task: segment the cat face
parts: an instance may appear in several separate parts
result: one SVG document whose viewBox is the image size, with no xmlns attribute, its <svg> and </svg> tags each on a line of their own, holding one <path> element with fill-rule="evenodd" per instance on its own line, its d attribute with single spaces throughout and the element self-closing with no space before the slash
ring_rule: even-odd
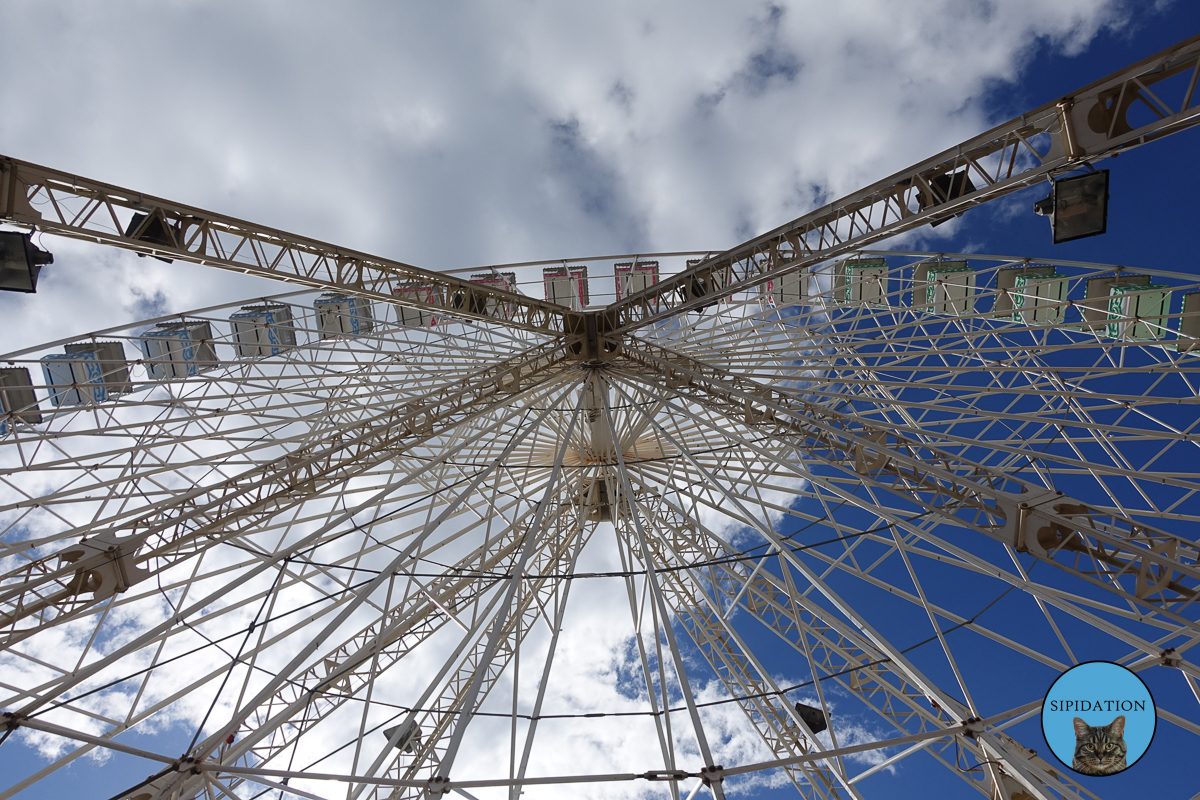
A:
<svg viewBox="0 0 1200 800">
<path fill-rule="evenodd" d="M 1126 768 L 1126 745 L 1123 738 L 1125 715 L 1120 715 L 1107 726 L 1090 726 L 1083 720 L 1077 717 L 1073 719 L 1076 736 L 1076 746 L 1072 768 L 1084 774 L 1097 775 L 1112 774 Z"/>
</svg>

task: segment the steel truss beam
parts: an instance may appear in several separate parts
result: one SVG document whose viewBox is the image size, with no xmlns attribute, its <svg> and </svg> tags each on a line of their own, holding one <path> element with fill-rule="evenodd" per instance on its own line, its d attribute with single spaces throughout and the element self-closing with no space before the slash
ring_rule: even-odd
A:
<svg viewBox="0 0 1200 800">
<path fill-rule="evenodd" d="M 328 290 L 369 297 L 375 300 L 549 335 L 565 331 L 566 307 L 390 260 L 8 157 L 0 155 L 0 220 L 76 239 L 108 245 L 159 258 L 183 261 Z"/>
<path fill-rule="evenodd" d="M 980 723 L 976 708 L 965 706 L 922 675 L 904 655 L 879 635 L 858 612 L 827 585 L 823 579 L 796 556 L 770 527 L 747 511 L 739 499 L 727 490 L 713 474 L 704 468 L 685 449 L 679 448 L 683 459 L 690 462 L 703 481 L 719 494 L 741 518 L 760 533 L 784 562 L 784 566 L 793 568 L 843 615 L 849 619 L 861 638 L 869 641 L 895 669 L 902 671 L 906 681 L 916 685 L 930 701 L 943 708 L 959 709 L 972 716 L 959 721 L 991 756 L 987 763 L 993 784 L 1003 784 L 1004 776 L 996 765 L 1003 764 L 1007 774 L 1021 786 L 1040 800 L 1049 800 L 1056 794 L 1065 797 L 1076 794 L 1072 785 L 1061 786 L 1055 771 L 1029 758 L 1028 751 Z M 795 603 L 801 600 L 793 585 L 789 595 Z M 654 423 L 663 435 L 670 439 L 670 434 Z M 846 627 L 847 634 L 854 629 Z"/>
<path fill-rule="evenodd" d="M 136 519 L 120 523 L 57 554 L 37 559 L 0 579 L 7 591 L 0 595 L 0 624 L 9 629 L 8 645 L 62 619 L 66 619 L 211 545 L 213 537 L 224 539 L 243 534 L 309 497 L 332 491 L 386 459 L 394 458 L 447 429 L 508 405 L 515 394 L 538 389 L 547 372 L 566 360 L 565 348 L 550 342 L 456 383 L 432 392 L 421 401 L 398 407 L 362 423 L 330 432 L 319 445 L 298 449 L 267 464 L 210 487 L 200 487 Z M 17 629 L 17 622 L 36 616 L 36 625 Z"/>
<path fill-rule="evenodd" d="M 682 396 L 794 446 L 803 463 L 830 467 L 911 501 L 949 523 L 977 531 L 1068 572 L 1182 626 L 1200 630 L 1200 624 L 1182 615 L 1200 594 L 1200 549 L 1192 542 L 1011 475 L 975 464 L 947 449 L 831 409 L 798 400 L 784 392 L 644 341 L 624 349 L 621 357 L 646 372 L 631 372 L 633 378 L 666 386 Z M 1133 592 L 1121 585 L 1133 581 Z"/>
<path fill-rule="evenodd" d="M 627 333 L 755 287 L 764 282 L 938 220 L 946 219 L 989 201 L 1196 125 L 1200 119 L 1194 91 L 1200 69 L 1200 39 L 1198 35 L 908 168 L 610 305 L 605 314 L 609 334 Z M 1183 75 L 1178 93 L 1163 97 L 1149 90 L 1155 83 Z M 1138 104 L 1152 111 L 1154 121 L 1134 128 L 1128 112 Z"/>
<path fill-rule="evenodd" d="M 614 303 L 602 315 L 574 313 L 564 307 L 409 266 L 0 155 L 0 220 L 140 252 L 369 297 L 382 301 L 539 332 L 597 340 L 633 331 L 897 234 L 950 216 L 1065 172 L 1069 172 L 1195 125 L 1200 119 L 1193 100 L 1200 59 L 1200 36 L 1192 38 L 861 190 Z M 1182 74 L 1184 91 L 1165 99 L 1149 87 Z M 1157 118 L 1134 128 L 1128 112 L 1140 104 Z M 584 344 L 580 346 L 597 356 L 602 349 Z M 46 219 L 34 203 L 53 214 Z M 135 213 L 145 217 L 132 226 Z"/>
</svg>

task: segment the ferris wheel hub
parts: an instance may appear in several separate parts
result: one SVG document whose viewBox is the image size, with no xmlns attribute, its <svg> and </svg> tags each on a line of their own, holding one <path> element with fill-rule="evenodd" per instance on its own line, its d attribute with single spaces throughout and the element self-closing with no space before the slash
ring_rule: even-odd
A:
<svg viewBox="0 0 1200 800">
<path fill-rule="evenodd" d="M 566 315 L 564 319 L 564 336 L 568 344 L 568 351 L 573 359 L 587 363 L 601 364 L 609 361 L 621 353 L 622 347 L 621 336 L 611 333 L 617 329 L 618 320 L 615 313 L 607 309 L 594 311 L 580 312 Z"/>
</svg>

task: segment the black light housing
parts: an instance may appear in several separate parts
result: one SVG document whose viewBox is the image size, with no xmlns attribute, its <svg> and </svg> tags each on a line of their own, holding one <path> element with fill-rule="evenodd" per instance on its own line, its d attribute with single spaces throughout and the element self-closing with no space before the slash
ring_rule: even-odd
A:
<svg viewBox="0 0 1200 800">
<path fill-rule="evenodd" d="M 799 716 L 812 732 L 814 734 L 819 733 L 828 727 L 828 718 L 824 712 L 820 709 L 800 702 L 796 702 L 795 707 Z"/>
<path fill-rule="evenodd" d="M 406 726 L 395 726 L 384 730 L 383 734 L 392 742 L 394 747 L 407 753 L 412 753 L 416 747 L 420 747 L 420 729 L 415 720 L 411 720 Z"/>
<path fill-rule="evenodd" d="M 154 244 L 170 247 L 178 247 L 181 236 L 181 225 L 166 225 L 158 213 L 148 214 L 134 214 L 124 233 L 126 237 Z M 157 260 L 170 264 L 174 260 L 161 256 L 151 256 Z M 146 257 L 145 253 L 137 253 L 138 257 Z"/>
<path fill-rule="evenodd" d="M 53 255 L 32 244 L 32 235 L 18 232 L 0 232 L 0 290 L 28 293 L 35 293 L 40 270 L 43 266 L 53 263 Z"/>
<path fill-rule="evenodd" d="M 928 195 L 924 192 L 919 193 L 918 198 L 919 211 L 923 211 L 928 208 L 937 206 L 971 193 L 976 190 L 966 169 L 956 173 L 938 175 L 932 178 L 929 182 L 932 192 Z M 931 223 L 931 227 L 935 227 L 963 214 L 964 212 L 959 213 L 936 220 Z"/>
<path fill-rule="evenodd" d="M 1035 203 L 1033 209 L 1036 214 L 1050 217 L 1054 243 L 1056 244 L 1106 233 L 1107 222 L 1107 206 L 1109 198 L 1109 170 L 1102 170 L 1056 181 L 1049 196 Z"/>
<path fill-rule="evenodd" d="M 708 294 L 707 283 L 701 279 L 693 276 L 688 285 L 679 287 L 678 291 L 682 301 L 687 302 L 690 300 L 702 298 Z M 704 304 L 694 309 L 698 314 L 702 314 L 713 304 Z"/>
</svg>

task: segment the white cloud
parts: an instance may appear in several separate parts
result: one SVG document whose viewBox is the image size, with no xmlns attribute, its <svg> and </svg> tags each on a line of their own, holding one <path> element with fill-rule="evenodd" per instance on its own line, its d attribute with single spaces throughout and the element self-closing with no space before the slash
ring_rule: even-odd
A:
<svg viewBox="0 0 1200 800">
<path fill-rule="evenodd" d="M 3 153 L 435 269 L 601 252 L 722 248 L 975 133 L 990 122 L 980 100 L 993 81 L 1015 79 L 1029 50 L 1045 39 L 1070 52 L 1082 48 L 1100 26 L 1121 22 L 1112 3 L 1072 0 L 1051 4 L 1023 0 L 1004 3 L 838 3 L 563 6 L 400 7 L 382 4 L 333 10 L 318 4 L 270 3 L 236 8 L 202 4 L 18 4 L 5 10 L 11 42 L 0 55 Z M 261 292 L 244 279 L 122 256 L 123 270 L 113 271 L 111 255 L 51 243 L 61 256 L 36 297 L 4 296 L 0 305 L 45 336 L 125 319 L 148 281 L 172 309 Z M 68 304 L 94 286 L 123 299 L 58 321 Z M 4 342 L 31 340 L 8 329 Z"/>
</svg>

